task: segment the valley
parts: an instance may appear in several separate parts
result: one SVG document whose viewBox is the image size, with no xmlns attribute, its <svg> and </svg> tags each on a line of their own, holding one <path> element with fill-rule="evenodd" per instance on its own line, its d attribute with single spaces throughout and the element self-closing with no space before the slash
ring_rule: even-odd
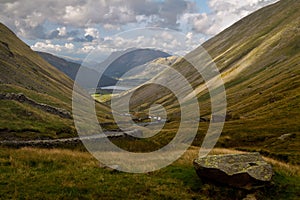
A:
<svg viewBox="0 0 300 200">
<path fill-rule="evenodd" d="M 181 57 L 153 48 L 130 48 L 120 51 L 114 51 L 102 62 L 90 64 L 76 57 L 76 62 L 59 55 L 33 50 L 5 25 L 0 22 L 0 189 L 0 199 L 248 199 L 297 199 L 300 195 L 300 89 L 300 0 L 282 0 L 255 11 L 209 39 L 197 48 Z M 273 167 L 273 179 L 262 187 L 245 189 L 212 183 L 198 177 L 193 166 L 193 160 L 199 157 L 199 152 L 207 150 L 212 155 L 257 152 Z M 145 159 L 145 167 L 148 154 L 159 151 L 168 145 L 176 147 L 175 139 L 179 141 L 178 148 L 170 147 L 170 155 L 165 152 L 156 157 L 151 157 L 153 166 L 160 160 L 166 161 L 183 148 L 188 148 L 170 164 L 157 170 L 146 172 L 126 173 L 119 162 L 130 154 Z M 112 159 L 113 165 L 108 166 L 95 158 L 97 151 Z M 207 134 L 213 125 L 223 130 L 218 138 Z M 80 39 L 95 44 L 88 40 L 99 36 L 86 27 L 85 32 L 92 32 Z M 205 142 L 210 143 L 217 142 L 212 151 L 201 147 Z M 116 146 L 117 151 L 105 148 L 108 143 Z M 219 74 L 224 85 L 218 85 L 217 78 Z M 221 95 L 226 95 L 226 102 L 221 102 Z M 213 64 L 219 72 L 211 69 Z M 194 111 L 199 111 L 199 115 L 194 116 Z M 118 37 L 120 44 L 126 43 Z M 133 162 L 133 168 L 140 162 Z M 66 37 L 60 32 L 59 38 Z M 209 70 L 208 76 L 203 75 Z M 223 87 L 225 92 L 220 94 Z M 194 99 L 198 105 L 193 104 Z"/>
</svg>

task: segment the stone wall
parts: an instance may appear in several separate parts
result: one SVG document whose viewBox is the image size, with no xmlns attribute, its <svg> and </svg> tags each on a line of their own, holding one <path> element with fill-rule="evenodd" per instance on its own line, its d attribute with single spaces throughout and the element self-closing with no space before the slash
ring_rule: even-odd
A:
<svg viewBox="0 0 300 200">
<path fill-rule="evenodd" d="M 63 118 L 72 119 L 72 117 L 71 113 L 66 110 L 61 108 L 57 108 L 46 104 L 40 103 L 37 102 L 27 97 L 23 94 L 21 93 L 17 94 L 13 93 L 8 93 L 4 94 L 0 94 L 0 100 L 12 100 L 17 101 L 23 103 L 25 103 L 42 110 L 49 113 L 56 115 L 57 115 Z"/>
</svg>

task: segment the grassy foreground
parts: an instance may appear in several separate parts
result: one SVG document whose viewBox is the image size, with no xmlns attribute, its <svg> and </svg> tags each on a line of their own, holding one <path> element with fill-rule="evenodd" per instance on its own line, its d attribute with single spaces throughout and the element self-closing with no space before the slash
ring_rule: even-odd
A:
<svg viewBox="0 0 300 200">
<path fill-rule="evenodd" d="M 197 157 L 198 148 L 190 148 L 183 157 L 170 166 L 155 172 L 144 174 L 131 174 L 113 171 L 107 169 L 100 166 L 98 161 L 93 158 L 89 153 L 69 150 L 55 149 L 50 150 L 44 149 L 35 149 L 31 148 L 15 149 L 0 148 L 0 199 L 241 199 L 247 196 L 248 194 L 255 195 L 257 199 L 297 199 L 300 194 L 300 183 L 299 166 L 293 166 L 284 164 L 273 160 L 268 160 L 274 165 L 275 173 L 271 186 L 254 191 L 247 191 L 220 186 L 216 186 L 203 183 L 197 176 L 192 165 L 192 160 Z M 212 153 L 229 153 L 233 151 L 221 149 L 217 149 Z"/>
</svg>

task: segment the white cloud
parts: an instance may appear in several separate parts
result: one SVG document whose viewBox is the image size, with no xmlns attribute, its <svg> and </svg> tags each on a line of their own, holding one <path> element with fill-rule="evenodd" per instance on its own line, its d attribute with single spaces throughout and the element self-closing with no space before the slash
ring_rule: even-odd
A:
<svg viewBox="0 0 300 200">
<path fill-rule="evenodd" d="M 98 30 L 95 28 L 86 28 L 85 31 L 84 37 L 85 35 L 85 37 L 90 36 L 94 38 L 95 39 L 99 39 L 100 35 Z"/>
<path fill-rule="evenodd" d="M 45 42 L 36 42 L 33 46 L 32 44 L 31 48 L 36 51 L 41 51 L 53 53 L 57 53 L 62 51 L 66 51 L 69 52 L 73 50 L 75 46 L 71 43 L 65 43 L 64 45 L 54 44 L 49 40 L 45 40 Z"/>
<path fill-rule="evenodd" d="M 212 36 L 217 34 L 237 21 L 255 11 L 267 5 L 277 2 L 279 0 L 246 0 L 242 1 L 238 0 L 208 0 L 208 4 L 212 11 L 211 13 L 186 13 L 181 16 L 179 20 L 178 20 L 180 24 L 182 29 L 188 29 L 190 25 L 194 31 L 207 35 Z"/>
<path fill-rule="evenodd" d="M 67 32 L 66 27 L 58 27 L 57 29 L 59 37 L 60 36 L 66 36 L 67 34 Z"/>
<path fill-rule="evenodd" d="M 64 45 L 66 49 L 73 50 L 74 48 L 74 44 L 70 43 L 67 43 Z"/>
<path fill-rule="evenodd" d="M 163 29 L 157 29 L 148 28 L 144 29 L 138 29 L 123 33 L 119 35 L 112 37 L 105 37 L 96 49 L 109 49 L 117 51 L 125 50 L 131 48 L 152 48 L 161 50 L 168 53 L 182 56 L 199 46 L 203 42 L 204 38 L 196 34 L 190 33 L 186 36 L 187 35 L 175 31 Z"/>
<path fill-rule="evenodd" d="M 51 52 L 55 51 L 56 52 L 60 52 L 62 50 L 62 46 L 58 45 L 55 45 L 47 41 L 45 42 L 38 42 L 34 45 L 32 47 L 33 50 L 40 51 L 47 51 Z"/>
<path fill-rule="evenodd" d="M 80 49 L 79 53 L 88 53 L 95 49 L 95 46 L 93 45 L 85 45 Z"/>
</svg>

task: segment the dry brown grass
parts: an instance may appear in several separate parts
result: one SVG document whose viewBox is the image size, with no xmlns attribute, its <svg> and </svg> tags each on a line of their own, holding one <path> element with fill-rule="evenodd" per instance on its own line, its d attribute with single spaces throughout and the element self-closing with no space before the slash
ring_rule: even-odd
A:
<svg viewBox="0 0 300 200">
<path fill-rule="evenodd" d="M 63 155 L 67 157 L 80 158 L 84 158 L 89 159 L 87 158 L 93 159 L 92 155 L 86 152 L 82 152 L 65 149 L 43 149 L 27 147 L 25 147 L 18 150 L 16 151 L 22 152 L 25 154 L 30 154 L 34 153 L 40 156 L 46 156 L 44 155 L 51 156 L 61 156 Z"/>
<path fill-rule="evenodd" d="M 89 153 L 63 149 L 41 149 L 25 147 L 21 149 L 16 150 L 18 155 L 24 159 L 29 159 L 30 156 L 34 154 L 36 159 L 50 159 L 59 162 L 63 160 L 75 159 L 85 161 L 85 166 L 95 166 L 93 167 L 99 166 L 99 162 Z M 270 158 L 263 156 L 263 159 L 272 165 L 275 171 L 283 173 L 288 176 L 296 176 L 300 177 L 300 166 L 286 163 Z M 200 148 L 192 146 L 181 156 L 181 158 L 176 161 L 175 164 L 190 166 L 194 159 L 198 158 Z M 240 151 L 232 149 L 215 148 L 209 153 L 210 155 L 225 154 L 235 154 L 248 153 L 246 152 Z"/>
<path fill-rule="evenodd" d="M 271 158 L 263 157 L 266 161 L 270 163 L 275 169 L 277 171 L 283 172 L 284 173 L 289 176 L 296 176 L 300 177 L 300 166 L 296 165 L 293 165 L 289 164 L 276 160 L 275 160 Z"/>
<path fill-rule="evenodd" d="M 300 176 L 300 166 L 288 164 L 274 159 L 263 156 L 264 161 L 265 160 L 272 165 L 275 170 L 284 173 L 289 176 Z M 185 153 L 177 162 L 180 164 L 190 164 L 194 159 L 198 158 L 200 147 L 195 147 L 193 146 L 188 149 Z M 208 154 L 212 155 L 225 154 L 237 154 L 248 153 L 246 152 L 245 152 L 233 149 L 215 148 Z"/>
</svg>

